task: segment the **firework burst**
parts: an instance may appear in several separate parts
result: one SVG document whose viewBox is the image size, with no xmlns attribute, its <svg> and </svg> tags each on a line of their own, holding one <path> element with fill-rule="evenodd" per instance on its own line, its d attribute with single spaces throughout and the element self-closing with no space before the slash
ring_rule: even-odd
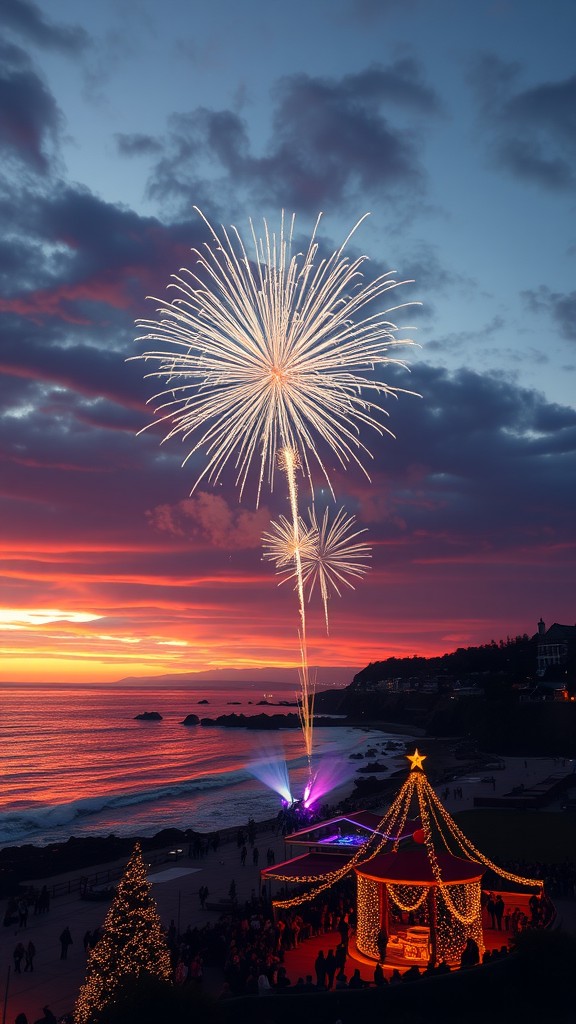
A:
<svg viewBox="0 0 576 1024">
<path fill-rule="evenodd" d="M 322 598 L 327 632 L 329 632 L 328 601 L 332 593 L 341 596 L 340 586 L 345 585 L 354 590 L 353 580 L 359 579 L 368 571 L 372 548 L 365 542 L 356 540 L 366 529 L 354 530 L 355 516 L 347 514 L 342 507 L 331 522 L 328 508 L 324 513 L 321 522 L 317 520 L 315 508 L 308 509 L 309 524 L 300 519 L 299 536 L 295 536 L 292 523 L 282 515 L 263 536 L 264 557 L 275 563 L 277 571 L 282 577 L 280 584 L 293 579 L 298 581 L 298 573 L 295 567 L 296 551 L 299 547 L 302 581 L 309 601 L 317 585 Z"/>
<path fill-rule="evenodd" d="M 233 463 L 241 495 L 253 463 L 258 465 L 257 503 L 265 477 L 272 487 L 279 451 L 288 448 L 298 452 L 304 472 L 311 479 L 311 459 L 317 464 L 330 487 L 330 477 L 318 445 L 319 441 L 344 466 L 353 461 L 364 468 L 362 460 L 372 456 L 359 437 L 361 429 L 368 426 L 380 434 L 390 432 L 381 420 L 388 415 L 379 403 L 383 397 L 396 396 L 401 390 L 377 378 L 383 364 L 405 364 L 389 354 L 395 346 L 413 343 L 396 337 L 398 329 L 388 316 L 401 306 L 361 318 L 360 312 L 399 285 L 390 272 L 364 284 L 361 269 L 367 257 L 348 258 L 343 250 L 364 218 L 356 224 L 341 247 L 327 258 L 318 258 L 317 222 L 306 252 L 292 254 L 294 217 L 287 226 L 283 216 L 277 236 L 264 220 L 264 238 L 258 238 L 251 222 L 252 260 L 237 229 L 219 235 L 206 220 L 214 244 L 193 250 L 196 267 L 172 276 L 173 300 L 159 305 L 159 319 L 136 321 L 145 332 L 136 340 L 161 344 L 135 357 L 155 366 L 145 377 L 166 383 L 150 400 L 166 430 L 164 441 L 177 436 L 191 445 L 183 463 L 203 449 L 208 458 L 194 479 L 193 490 L 203 478 L 216 483 L 226 463 Z"/>
<path fill-rule="evenodd" d="M 150 400 L 165 431 L 164 441 L 178 436 L 190 446 L 183 464 L 204 450 L 205 464 L 194 477 L 193 491 L 204 478 L 216 484 L 226 466 L 233 465 L 241 497 L 253 466 L 257 466 L 256 505 L 265 479 L 272 490 L 279 464 L 287 480 L 300 618 L 300 716 L 307 754 L 311 758 L 314 688 L 308 672 L 304 587 L 296 475 L 300 469 L 312 484 L 311 464 L 315 464 L 333 491 L 322 448 L 346 468 L 353 461 L 369 476 L 362 462 L 371 456 L 360 437 L 364 428 L 390 433 L 382 421 L 387 414 L 380 402 L 402 391 L 379 378 L 385 364 L 406 365 L 389 354 L 395 346 L 413 343 L 397 337 L 398 328 L 388 317 L 403 305 L 363 316 L 364 307 L 378 302 L 399 284 L 389 272 L 366 284 L 361 271 L 367 257 L 349 258 L 344 249 L 365 217 L 360 219 L 339 248 L 326 258 L 320 257 L 317 236 L 319 216 L 305 252 L 293 252 L 295 218 L 281 218 L 278 234 L 263 220 L 263 237 L 258 236 L 251 221 L 252 257 L 236 229 L 216 231 L 199 210 L 213 242 L 193 251 L 195 269 L 182 269 L 169 286 L 175 293 L 170 303 L 159 300 L 158 319 L 136 321 L 145 332 L 136 340 L 158 344 L 137 356 L 153 367 L 145 376 L 163 384 Z M 323 596 L 339 578 L 335 566 L 315 569 Z"/>
</svg>

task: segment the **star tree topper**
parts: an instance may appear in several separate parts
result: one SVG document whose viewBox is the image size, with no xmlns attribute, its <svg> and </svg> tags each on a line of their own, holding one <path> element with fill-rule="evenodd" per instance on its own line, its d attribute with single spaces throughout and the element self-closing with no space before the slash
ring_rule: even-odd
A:
<svg viewBox="0 0 576 1024">
<path fill-rule="evenodd" d="M 416 747 L 414 754 L 410 755 L 406 755 L 411 764 L 410 766 L 410 770 L 418 769 L 423 770 L 423 761 L 427 755 L 423 755 L 419 753 L 418 749 Z"/>
</svg>

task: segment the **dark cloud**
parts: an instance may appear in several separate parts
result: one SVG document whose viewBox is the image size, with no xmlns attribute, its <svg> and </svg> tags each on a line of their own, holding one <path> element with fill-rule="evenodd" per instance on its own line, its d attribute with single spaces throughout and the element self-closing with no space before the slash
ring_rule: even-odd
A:
<svg viewBox="0 0 576 1024">
<path fill-rule="evenodd" d="M 420 122 L 440 113 L 440 103 L 434 91 L 425 83 L 415 61 L 401 60 L 388 68 L 376 67 L 336 80 L 300 74 L 280 79 L 274 91 L 273 129 L 267 151 L 259 157 L 253 154 L 246 122 L 233 111 L 213 111 L 203 107 L 172 118 L 166 152 L 154 170 L 149 183 L 150 194 L 156 198 L 169 195 L 179 201 L 190 197 L 210 162 L 230 189 L 242 188 L 262 202 L 298 210 L 313 211 L 346 202 L 360 193 L 384 193 L 392 200 L 422 192 L 425 177 L 419 156 Z"/>
<path fill-rule="evenodd" d="M 568 543 L 573 527 L 572 495 L 576 492 L 576 410 L 547 402 L 543 395 L 506 380 L 465 370 L 454 373 L 420 364 L 410 376 L 410 384 L 424 396 L 420 399 L 400 396 L 390 407 L 390 423 L 397 440 L 378 443 L 373 488 L 366 488 L 366 504 L 372 518 L 402 523 L 415 541 L 420 534 L 424 547 L 447 534 L 466 551 L 483 542 L 495 550 L 529 546 L 546 538 Z M 373 506 L 372 492 L 385 495 L 383 508 Z M 393 382 L 406 384 L 401 375 L 392 373 Z"/>
<path fill-rule="evenodd" d="M 16 532 L 55 537 L 65 529 L 78 536 L 85 530 L 101 531 L 102 507 L 106 504 L 107 533 L 129 535 L 131 517 L 138 520 L 137 535 L 143 539 L 158 526 L 169 544 L 183 536 L 227 551 L 227 536 L 246 550 L 256 547 L 265 510 L 256 511 L 248 498 L 237 511 L 233 465 L 223 473 L 222 488 L 182 503 L 205 463 L 205 453 L 196 454 L 184 472 L 180 467 L 188 447 L 173 441 L 159 446 L 163 429 L 156 427 L 135 436 L 153 417 L 143 404 L 149 388 L 142 379 L 147 367 L 124 360 L 136 353 L 134 318 L 155 314 L 142 303 L 146 292 L 161 292 L 174 269 L 191 262 L 189 250 L 206 236 L 200 220 L 170 225 L 103 202 L 86 190 L 61 187 L 49 195 L 27 192 L 0 199 L 0 216 L 19 240 L 16 265 L 11 272 L 8 252 L 0 246 L 3 328 L 0 343 L 0 383 L 2 488 Z M 474 557 L 480 549 L 501 552 L 565 543 L 573 533 L 574 456 L 576 445 L 576 412 L 546 401 L 542 395 L 519 387 L 513 380 L 464 371 L 454 374 L 418 362 L 410 375 L 390 365 L 386 376 L 394 386 L 421 392 L 422 398 L 403 395 L 384 404 L 391 416 L 383 421 L 397 436 L 397 441 L 368 431 L 364 440 L 373 453 L 370 485 L 352 464 L 345 473 L 327 459 L 339 501 L 370 530 L 370 542 L 396 545 L 389 558 Z M 527 294 L 525 299 L 569 325 L 575 297 L 542 290 Z M 433 252 L 424 249 L 413 259 L 429 269 L 429 276 L 441 275 Z M 271 514 L 286 510 L 282 488 L 267 503 Z M 486 334 L 503 328 L 495 319 Z M 393 298 L 409 300 L 408 288 Z M 302 503 L 310 499 L 302 480 Z"/>
<path fill-rule="evenodd" d="M 498 156 L 502 166 L 517 178 L 542 185 L 553 190 L 571 188 L 576 182 L 572 164 L 562 157 L 549 157 L 547 147 L 535 138 L 509 138 L 501 141 L 498 145 Z"/>
<path fill-rule="evenodd" d="M 554 292 L 546 286 L 542 286 L 535 290 L 527 290 L 521 293 L 529 310 L 538 313 L 544 311 L 550 314 L 559 328 L 562 336 L 567 340 L 576 341 L 576 291 L 566 294 Z"/>
<path fill-rule="evenodd" d="M 137 431 L 150 418 L 143 410 L 146 393 L 141 372 L 124 362 L 127 357 L 137 353 L 135 318 L 153 314 L 154 306 L 145 302 L 145 295 L 163 290 L 172 272 L 190 259 L 189 247 L 201 238 L 199 222 L 168 227 L 153 218 L 142 218 L 133 212 L 104 202 L 85 190 L 62 187 L 44 195 L 24 189 L 0 200 L 0 213 L 7 239 L 17 238 L 17 243 L 0 244 L 0 367 L 7 382 L 5 408 L 9 423 L 17 424 L 20 431 L 31 411 L 43 408 L 47 393 L 59 409 L 59 420 L 70 424 L 70 431 L 77 431 L 79 422 L 108 429 Z M 64 400 L 64 394 L 77 396 L 73 403 Z"/>
<path fill-rule="evenodd" d="M 470 79 L 475 89 L 484 124 L 490 135 L 490 149 L 494 161 L 518 179 L 529 181 L 549 189 L 561 191 L 574 188 L 576 176 L 574 169 L 576 154 L 576 75 L 557 82 L 543 82 L 530 88 L 518 89 L 517 82 L 520 72 L 519 65 L 505 63 L 494 56 L 484 56 L 473 68 Z"/>
<path fill-rule="evenodd" d="M 524 124 L 528 130 L 541 129 L 573 148 L 576 143 L 576 75 L 563 81 L 550 83 L 543 83 L 533 88 L 527 89 L 513 96 L 506 105 L 505 115 L 509 120 L 518 124 Z"/>
<path fill-rule="evenodd" d="M 43 48 L 57 50 L 64 53 L 75 54 L 85 50 L 90 44 L 88 33 L 81 26 L 66 26 L 50 21 L 40 7 L 29 0 L 2 0 L 0 7 L 0 24 L 13 31 L 18 33 L 27 40 Z"/>
<path fill-rule="evenodd" d="M 490 320 L 477 326 L 472 330 L 463 330 L 459 332 L 454 332 L 444 337 L 427 339 L 426 348 L 427 353 L 439 353 L 464 360 L 472 345 L 477 353 L 481 351 L 486 361 L 493 353 L 501 358 L 502 350 L 500 346 L 496 351 L 486 346 L 488 342 L 494 343 L 494 338 L 500 336 L 507 325 L 505 320 L 499 315 L 494 315 Z M 461 280 L 454 276 L 454 283 L 459 284 Z M 509 352 L 509 357 L 513 359 L 513 352 Z"/>
<path fill-rule="evenodd" d="M 437 104 L 432 93 L 420 83 L 414 67 L 411 75 L 404 65 L 388 70 L 374 68 L 360 74 L 346 76 L 339 81 L 312 78 L 306 75 L 296 75 L 281 81 L 277 88 L 277 105 L 274 117 L 275 150 L 260 163 L 259 187 L 268 187 L 271 201 L 283 201 L 286 195 L 291 203 L 313 209 L 348 198 L 358 191 L 390 188 L 397 192 L 421 187 L 423 179 L 415 136 L 384 114 L 383 107 L 408 107 L 422 114 L 437 112 Z"/>
<path fill-rule="evenodd" d="M 421 241 L 411 247 L 405 257 L 400 262 L 396 256 L 395 265 L 399 266 L 402 277 L 416 282 L 420 293 L 429 291 L 435 294 L 446 293 L 448 289 L 462 289 L 471 290 L 475 284 L 461 273 L 450 270 L 443 264 L 437 247 Z"/>
<path fill-rule="evenodd" d="M 140 217 L 131 210 L 104 202 L 85 189 L 61 186 L 45 194 L 24 190 L 0 199 L 0 211 L 7 233 L 18 235 L 20 260 L 24 264 L 28 253 L 28 273 L 23 279 L 16 271 L 10 276 L 8 260 L 5 265 L 4 299 L 0 299 L 0 308 L 38 322 L 54 317 L 79 324 L 102 323 L 114 311 L 142 313 L 144 296 L 168 280 L 169 274 L 189 259 L 189 249 L 199 237 L 199 225 L 197 220 L 168 228 L 155 218 Z M 98 304 L 101 309 L 97 316 L 94 311 Z M 2 253 L 0 249 L 0 272 L 2 268 Z"/>
<path fill-rule="evenodd" d="M 61 125 L 61 115 L 52 95 L 35 70 L 26 53 L 16 46 L 0 42 L 0 150 L 5 160 L 22 162 L 29 171 L 46 174 L 53 165 L 55 149 Z"/>
</svg>

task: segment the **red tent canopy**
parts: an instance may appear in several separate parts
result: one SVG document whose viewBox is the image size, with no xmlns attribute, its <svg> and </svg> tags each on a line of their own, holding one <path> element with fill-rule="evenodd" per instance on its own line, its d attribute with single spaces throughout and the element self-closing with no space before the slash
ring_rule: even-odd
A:
<svg viewBox="0 0 576 1024">
<path fill-rule="evenodd" d="M 437 884 L 425 845 L 420 845 L 413 848 L 376 856 L 354 868 L 358 875 L 377 881 L 411 885 L 432 886 Z M 480 880 L 485 870 L 484 866 L 475 862 L 438 851 L 435 855 L 439 868 L 442 882 L 454 884 L 476 881 Z"/>
<path fill-rule="evenodd" d="M 325 874 L 341 869 L 350 860 L 350 856 L 340 856 L 332 854 L 308 853 L 291 860 L 262 869 L 260 873 L 263 879 L 274 878 L 279 875 L 295 882 L 306 879 L 319 878 Z"/>
</svg>

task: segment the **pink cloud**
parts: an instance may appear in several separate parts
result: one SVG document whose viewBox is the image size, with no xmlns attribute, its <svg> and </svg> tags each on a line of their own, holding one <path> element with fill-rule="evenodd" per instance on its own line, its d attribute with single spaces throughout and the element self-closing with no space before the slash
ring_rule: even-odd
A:
<svg viewBox="0 0 576 1024">
<path fill-rule="evenodd" d="M 149 523 L 156 529 L 180 537 L 190 536 L 207 542 L 212 546 L 219 549 L 235 548 L 240 550 L 260 548 L 262 535 L 270 524 L 270 513 L 265 507 L 253 512 L 240 508 L 231 508 L 223 497 L 200 491 L 192 497 L 183 500 L 174 505 L 160 505 L 146 513 Z"/>
</svg>

